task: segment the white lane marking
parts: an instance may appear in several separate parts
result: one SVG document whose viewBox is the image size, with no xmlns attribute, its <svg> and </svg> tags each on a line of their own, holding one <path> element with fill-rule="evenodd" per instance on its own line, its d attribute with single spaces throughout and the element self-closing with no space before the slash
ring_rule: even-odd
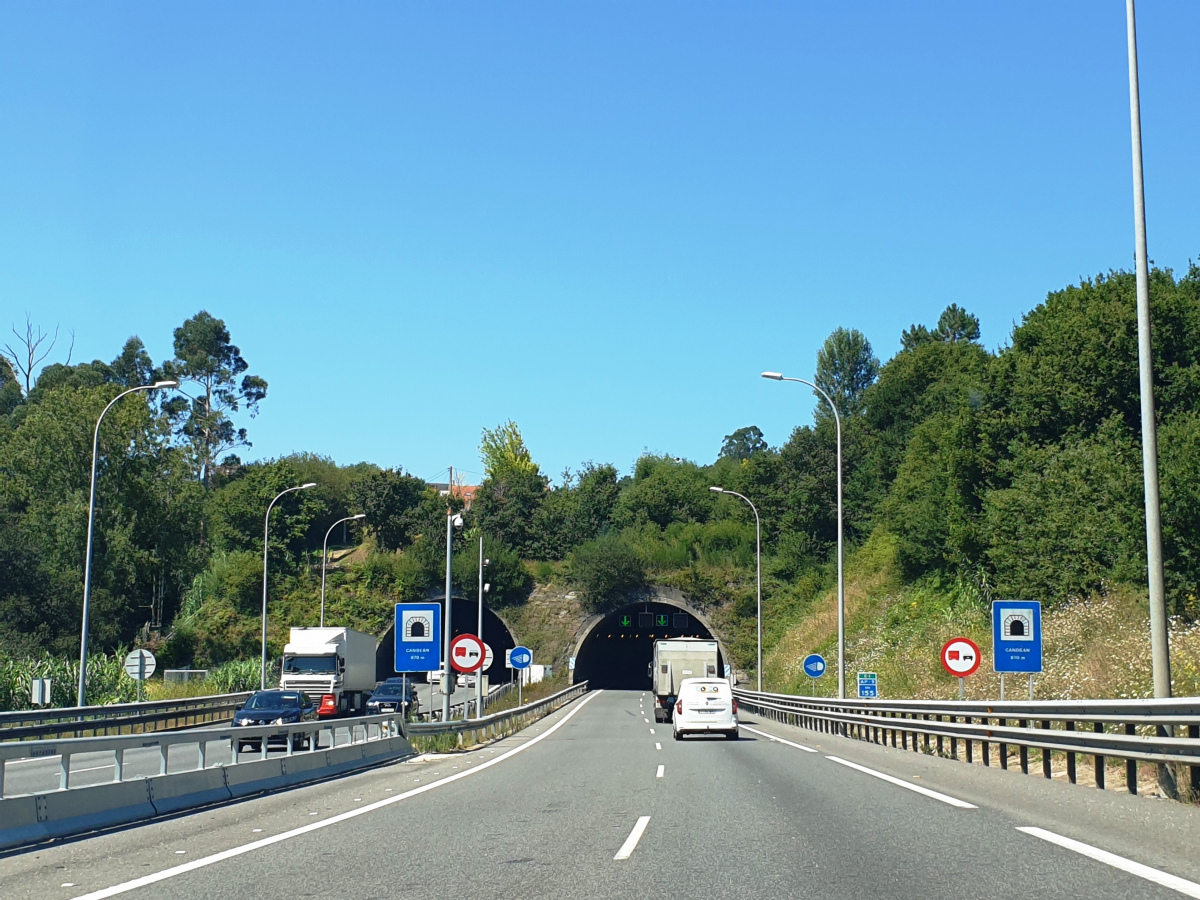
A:
<svg viewBox="0 0 1200 900">
<path fill-rule="evenodd" d="M 855 763 L 832 756 L 825 757 L 834 762 L 868 774 L 896 785 L 932 798 L 956 807 L 967 809 L 977 809 L 978 807 L 965 801 L 919 786 Z"/>
<path fill-rule="evenodd" d="M 1200 884 L 1161 871 L 1075 840 L 1035 827 L 1017 827 L 1016 830 L 1039 838 L 1109 865 L 1154 883 L 1174 890 L 1192 898 L 1200 898 Z"/>
<path fill-rule="evenodd" d="M 645 721 L 645 723 L 649 724 L 649 719 L 647 718 L 643 720 Z"/>
<path fill-rule="evenodd" d="M 779 742 L 797 749 L 812 753 L 819 752 L 813 748 L 786 740 L 743 724 L 738 727 L 763 736 L 773 741 Z"/>
<path fill-rule="evenodd" d="M 655 743 L 656 750 L 661 750 L 662 748 L 661 743 L 657 742 Z"/>
<path fill-rule="evenodd" d="M 478 766 L 373 803 L 285 832 L 255 841 L 132 880 L 77 897 L 73 900 L 103 900 L 225 860 L 365 814 L 458 780 L 472 776 L 530 747 L 548 737 L 565 724 L 589 702 L 604 691 L 598 690 L 584 696 L 579 704 L 558 722 L 541 734 Z"/>
<path fill-rule="evenodd" d="M 657 767 L 656 778 L 663 778 L 665 770 L 665 765 L 660 765 Z"/>
<path fill-rule="evenodd" d="M 629 858 L 636 847 L 646 829 L 651 816 L 641 816 L 638 819 L 631 833 L 613 858 L 615 860 L 624 860 Z"/>
<path fill-rule="evenodd" d="M 655 729 L 651 727 L 650 732 L 652 735 L 655 734 Z"/>
</svg>

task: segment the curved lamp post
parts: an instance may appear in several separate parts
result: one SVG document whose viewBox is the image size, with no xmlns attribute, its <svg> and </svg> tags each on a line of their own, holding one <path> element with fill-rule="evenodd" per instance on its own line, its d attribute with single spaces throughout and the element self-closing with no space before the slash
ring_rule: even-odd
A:
<svg viewBox="0 0 1200 900">
<path fill-rule="evenodd" d="M 831 397 L 822 389 L 809 380 L 785 376 L 775 372 L 763 372 L 761 377 L 773 380 L 801 383 L 814 389 L 828 402 L 835 418 L 837 438 L 837 506 L 838 528 L 837 543 L 838 590 L 838 699 L 845 699 L 845 612 L 844 579 L 843 516 L 842 457 L 842 430 L 838 410 Z"/>
<path fill-rule="evenodd" d="M 332 524 L 326 533 L 323 544 L 322 571 L 321 594 L 320 621 L 320 627 L 324 627 L 324 619 L 326 584 L 327 546 L 329 535 L 336 526 L 345 522 L 362 519 L 366 514 L 358 514 L 340 519 Z"/>
<path fill-rule="evenodd" d="M 89 631 L 90 589 L 90 574 L 93 550 L 94 516 L 97 474 L 98 436 L 101 423 L 105 415 L 118 400 L 132 393 L 151 390 L 176 388 L 179 383 L 175 380 L 163 380 L 150 385 L 137 386 L 124 391 L 111 400 L 100 415 L 95 426 L 90 481 L 90 488 L 86 545 L 81 637 L 80 668 L 78 685 L 77 706 L 81 707 L 85 706 L 85 692 Z"/>
<path fill-rule="evenodd" d="M 717 486 L 712 486 L 709 490 L 716 493 L 731 495 L 738 497 L 747 503 L 754 513 L 756 521 L 756 559 L 757 581 L 757 692 L 762 692 L 762 593 L 761 570 L 761 524 L 758 511 L 755 505 L 748 497 L 735 491 L 727 490 Z"/>
<path fill-rule="evenodd" d="M 277 501 L 288 493 L 315 487 L 317 483 L 306 483 L 306 484 L 286 489 L 278 494 L 269 505 L 264 520 L 263 582 L 262 605 L 261 667 L 260 672 L 260 689 L 265 690 L 267 658 L 267 576 L 269 523 L 271 510 Z"/>
</svg>

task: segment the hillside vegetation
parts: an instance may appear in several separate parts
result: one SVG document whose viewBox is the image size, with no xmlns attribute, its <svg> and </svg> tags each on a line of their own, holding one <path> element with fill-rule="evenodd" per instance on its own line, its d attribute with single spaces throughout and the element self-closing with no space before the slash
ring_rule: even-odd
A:
<svg viewBox="0 0 1200 900">
<path fill-rule="evenodd" d="M 843 422 L 847 538 L 853 562 L 849 589 L 853 662 L 881 671 L 887 691 L 932 695 L 945 689 L 926 647 L 951 630 L 986 637 L 986 603 L 995 597 L 1044 601 L 1054 668 L 1044 679 L 1046 692 L 1144 691 L 1134 643 L 1146 634 L 1139 600 L 1145 580 L 1134 278 L 1117 271 L 1048 294 L 994 353 L 980 344 L 978 319 L 954 303 L 933 323 L 911 325 L 900 337 L 901 350 L 882 364 L 860 331 L 840 327 L 823 343 L 812 378 L 834 399 Z M 364 462 L 346 466 L 309 454 L 243 463 L 250 436 L 234 420 L 267 402 L 268 381 L 254 374 L 221 321 L 203 311 L 175 330 L 174 358 L 155 364 L 134 336 L 112 362 L 48 365 L 36 379 L 4 361 L 0 372 L 0 655 L 71 657 L 77 649 L 92 426 L 103 406 L 125 388 L 172 376 L 188 394 L 138 393 L 115 405 L 101 431 L 92 631 L 97 652 L 137 643 L 158 649 L 166 665 L 213 666 L 258 654 L 263 512 L 281 490 L 311 481 L 317 487 L 288 494 L 274 507 L 270 548 L 270 644 L 278 653 L 288 626 L 318 622 L 321 544 L 329 525 L 354 512 L 366 517 L 331 536 L 349 554 L 330 569 L 326 620 L 381 633 L 396 601 L 427 597 L 443 579 L 446 512 L 464 506 L 402 470 Z M 523 608 L 536 582 L 570 588 L 584 612 L 610 609 L 651 582 L 677 587 L 712 617 L 741 670 L 754 671 L 754 517 L 745 502 L 709 491 L 714 484 L 749 496 L 762 514 L 769 682 L 795 688 L 798 657 L 829 646 L 836 520 L 835 420 L 824 403 L 778 447 L 769 447 L 755 425 L 732 430 L 707 465 L 662 452 L 643 455 L 624 476 L 614 464 L 587 462 L 551 482 L 512 421 L 483 431 L 480 450 L 486 473 L 455 542 L 454 585 L 473 596 L 478 535 L 485 538 L 491 603 L 515 621 L 542 621 Z M 1152 272 L 1151 293 L 1169 608 L 1176 621 L 1179 689 L 1192 682 L 1191 624 L 1200 614 L 1200 275 L 1194 265 L 1182 278 L 1163 268 Z M 764 383 L 763 391 L 800 389 Z"/>
</svg>

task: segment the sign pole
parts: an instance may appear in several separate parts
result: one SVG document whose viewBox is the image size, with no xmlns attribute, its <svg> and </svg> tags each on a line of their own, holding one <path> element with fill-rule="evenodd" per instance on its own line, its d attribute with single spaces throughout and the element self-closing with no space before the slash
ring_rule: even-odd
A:
<svg viewBox="0 0 1200 900">
<path fill-rule="evenodd" d="M 965 700 L 965 677 L 958 677 L 959 685 L 959 700 Z"/>
<path fill-rule="evenodd" d="M 145 656 L 139 653 L 138 660 L 137 700 L 138 703 L 142 702 L 142 682 L 145 677 Z"/>
<path fill-rule="evenodd" d="M 1032 701 L 1034 700 L 1034 674 L 1029 672 L 1028 679 L 1028 690 L 1029 700 Z"/>
<path fill-rule="evenodd" d="M 1005 677 L 1003 673 L 1000 673 L 1000 701 L 1005 701 Z"/>
</svg>

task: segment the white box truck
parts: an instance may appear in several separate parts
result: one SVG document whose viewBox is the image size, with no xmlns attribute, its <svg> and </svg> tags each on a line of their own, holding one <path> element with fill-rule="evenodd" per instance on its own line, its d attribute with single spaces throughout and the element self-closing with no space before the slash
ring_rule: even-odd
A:
<svg viewBox="0 0 1200 900">
<path fill-rule="evenodd" d="M 324 627 L 293 627 L 284 650 L 280 689 L 302 691 L 317 703 L 320 717 L 365 714 L 366 700 L 376 687 L 375 670 L 376 640 L 374 636 L 346 628 Z"/>
<path fill-rule="evenodd" d="M 656 640 L 653 650 L 653 659 L 649 672 L 655 697 L 655 722 L 670 722 L 681 682 L 688 678 L 718 678 L 718 642 L 690 639 Z"/>
</svg>

